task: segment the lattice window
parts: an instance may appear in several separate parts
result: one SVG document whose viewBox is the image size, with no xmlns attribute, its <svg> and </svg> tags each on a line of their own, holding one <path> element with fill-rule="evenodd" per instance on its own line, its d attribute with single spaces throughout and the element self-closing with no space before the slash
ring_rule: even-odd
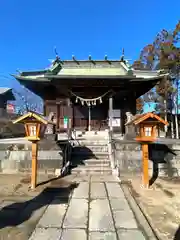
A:
<svg viewBox="0 0 180 240">
<path fill-rule="evenodd" d="M 32 125 L 33 126 L 29 126 L 30 136 L 36 136 L 36 130 L 37 132 L 36 126 Z"/>
<path fill-rule="evenodd" d="M 145 127 L 145 136 L 149 137 L 148 136 L 150 137 L 152 134 L 152 127 Z"/>
</svg>

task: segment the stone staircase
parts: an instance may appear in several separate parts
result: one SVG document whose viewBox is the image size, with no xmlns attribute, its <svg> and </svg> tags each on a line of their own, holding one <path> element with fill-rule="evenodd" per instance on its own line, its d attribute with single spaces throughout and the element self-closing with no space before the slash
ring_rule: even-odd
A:
<svg viewBox="0 0 180 240">
<path fill-rule="evenodd" d="M 86 140 L 82 141 L 79 141 L 79 145 L 74 147 L 72 151 L 71 166 L 71 174 L 80 175 L 101 175 L 99 174 L 111 175 L 112 171 L 109 158 L 108 149 L 108 144 L 107 140 L 101 141 L 100 140 L 96 141 L 90 140 L 92 141 Z"/>
</svg>

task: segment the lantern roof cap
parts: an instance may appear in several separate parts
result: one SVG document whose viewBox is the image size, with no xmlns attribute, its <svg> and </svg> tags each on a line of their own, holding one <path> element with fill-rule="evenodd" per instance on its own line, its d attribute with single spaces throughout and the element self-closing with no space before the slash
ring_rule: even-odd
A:
<svg viewBox="0 0 180 240">
<path fill-rule="evenodd" d="M 163 119 L 157 115 L 152 112 L 148 112 L 148 113 L 136 115 L 133 119 L 125 124 L 125 125 L 129 125 L 132 124 L 137 125 L 149 119 L 151 119 L 155 120 L 164 125 L 168 125 L 168 122 Z"/>
<path fill-rule="evenodd" d="M 50 121 L 44 116 L 38 113 L 34 112 L 30 111 L 32 112 L 29 112 L 20 117 L 13 121 L 13 124 L 20 123 L 24 123 L 29 121 L 27 120 L 31 121 L 34 120 L 32 121 L 37 121 L 37 122 L 45 124 L 45 125 L 50 124 L 55 124 L 51 121 Z"/>
</svg>

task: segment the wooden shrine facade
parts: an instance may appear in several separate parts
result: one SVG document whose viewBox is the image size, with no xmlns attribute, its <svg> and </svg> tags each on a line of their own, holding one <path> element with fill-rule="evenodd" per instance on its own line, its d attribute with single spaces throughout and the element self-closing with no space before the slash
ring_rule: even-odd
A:
<svg viewBox="0 0 180 240">
<path fill-rule="evenodd" d="M 91 130 L 103 130 L 108 128 L 109 110 L 112 108 L 113 117 L 117 120 L 117 124 L 123 133 L 126 115 L 126 111 L 135 114 L 136 112 L 136 99 L 151 89 L 155 84 L 167 75 L 159 71 L 142 71 L 132 69 L 128 62 L 122 58 L 119 60 L 108 60 L 106 56 L 104 60 L 93 60 L 90 56 L 88 60 L 77 60 L 74 56 L 72 60 L 62 61 L 58 56 L 56 58 L 48 69 L 37 71 L 22 72 L 18 75 L 13 75 L 18 81 L 39 96 L 44 100 L 44 114 L 48 117 L 50 113 L 54 113 L 54 117 L 56 121 L 56 131 L 63 129 L 65 116 L 70 119 L 71 125 L 74 129 L 88 130 L 89 124 L 91 124 Z M 110 105 L 110 99 L 112 100 Z"/>
<path fill-rule="evenodd" d="M 81 106 L 81 103 L 76 103 L 70 99 L 68 98 L 61 98 L 54 100 L 45 100 L 44 103 L 44 113 L 47 117 L 48 116 L 53 112 L 55 115 L 56 127 L 57 131 L 59 131 L 64 128 L 64 117 L 66 117 L 67 116 L 70 120 L 71 118 L 71 127 L 77 130 L 88 130 L 89 122 L 89 108 L 86 106 Z M 108 118 L 107 113 L 108 115 L 107 108 L 108 110 L 107 101 L 106 103 L 101 105 L 102 106 L 91 106 L 91 130 L 104 130 L 108 128 Z"/>
</svg>

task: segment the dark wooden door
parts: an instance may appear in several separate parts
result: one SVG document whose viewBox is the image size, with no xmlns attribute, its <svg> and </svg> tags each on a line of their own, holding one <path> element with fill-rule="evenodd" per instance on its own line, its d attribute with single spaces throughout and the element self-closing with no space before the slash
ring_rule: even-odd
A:
<svg viewBox="0 0 180 240">
<path fill-rule="evenodd" d="M 78 130 L 83 130 L 87 131 L 88 130 L 89 120 L 89 110 L 87 106 L 74 105 L 73 108 L 73 127 Z M 104 109 L 99 106 L 93 106 L 91 109 L 91 130 L 97 131 L 102 130 L 104 130 L 106 127 L 107 129 L 107 120 L 106 122 L 107 117 L 105 112 L 103 111 Z"/>
</svg>

